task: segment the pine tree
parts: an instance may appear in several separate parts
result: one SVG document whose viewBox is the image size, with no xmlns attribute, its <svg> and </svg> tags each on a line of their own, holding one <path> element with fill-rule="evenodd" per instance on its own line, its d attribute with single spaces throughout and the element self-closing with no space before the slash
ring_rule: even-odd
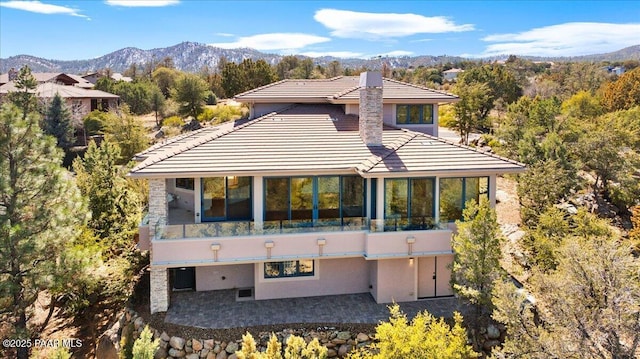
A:
<svg viewBox="0 0 640 359">
<path fill-rule="evenodd" d="M 54 139 L 43 134 L 34 115 L 28 114 L 23 118 L 20 110 L 11 104 L 4 104 L 0 112 L 0 313 L 9 313 L 14 329 L 16 338 L 31 338 L 28 327 L 29 315 L 28 308 L 36 301 L 39 291 L 48 289 L 61 281 L 59 275 L 66 275 L 66 281 L 73 281 L 74 273 L 57 269 L 59 265 L 66 266 L 62 261 L 63 255 L 74 239 L 76 226 L 82 223 L 86 209 L 74 182 L 60 166 L 62 153 L 55 147 Z M 17 358 L 24 359 L 28 358 L 28 348 L 17 348 Z"/>
<path fill-rule="evenodd" d="M 70 148 L 75 143 L 74 130 L 71 121 L 71 112 L 60 95 L 56 94 L 47 108 L 45 117 L 42 122 L 42 128 L 45 134 L 53 135 L 57 140 L 57 146 L 65 150 Z"/>
</svg>

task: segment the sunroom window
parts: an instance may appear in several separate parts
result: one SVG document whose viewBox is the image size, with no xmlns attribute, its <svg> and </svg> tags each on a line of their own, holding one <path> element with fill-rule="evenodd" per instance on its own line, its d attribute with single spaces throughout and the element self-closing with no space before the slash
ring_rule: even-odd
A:
<svg viewBox="0 0 640 359">
<path fill-rule="evenodd" d="M 396 105 L 396 124 L 433 124 L 433 104 L 424 104 L 420 105 Z"/>
<path fill-rule="evenodd" d="M 440 218 L 441 222 L 451 222 L 457 220 L 462 219 L 462 213 L 467 202 L 472 199 L 478 202 L 481 196 L 488 198 L 489 188 L 489 177 L 460 177 L 458 178 L 440 178 Z"/>
<path fill-rule="evenodd" d="M 236 220 L 248 220 L 252 218 L 252 214 L 251 177 L 245 177 L 230 176 L 226 177 L 218 177 L 202 178 L 202 205 L 203 221 L 209 221 Z"/>
</svg>

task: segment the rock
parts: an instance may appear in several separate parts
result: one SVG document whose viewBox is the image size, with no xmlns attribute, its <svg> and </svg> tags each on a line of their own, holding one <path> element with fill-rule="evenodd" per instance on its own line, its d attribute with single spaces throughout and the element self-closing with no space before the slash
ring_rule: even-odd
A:
<svg viewBox="0 0 640 359">
<path fill-rule="evenodd" d="M 168 349 L 168 342 L 161 340 L 160 339 L 159 346 L 160 347 L 166 350 Z"/>
<path fill-rule="evenodd" d="M 336 337 L 339 339 L 343 340 L 347 340 L 351 339 L 351 333 L 348 331 L 341 331 L 343 332 L 339 332 Z"/>
<path fill-rule="evenodd" d="M 160 139 L 164 137 L 165 135 L 164 131 L 160 130 L 154 135 L 155 140 L 156 139 Z"/>
<path fill-rule="evenodd" d="M 168 355 L 167 350 L 164 348 L 159 347 L 156 351 L 154 355 L 154 359 L 166 359 Z"/>
<path fill-rule="evenodd" d="M 213 352 L 216 354 L 220 353 L 222 350 L 221 346 L 220 344 L 216 344 L 214 348 L 213 347 Z"/>
<path fill-rule="evenodd" d="M 181 358 L 185 357 L 186 353 L 185 351 L 173 348 L 170 348 L 168 352 L 169 355 L 173 357 L 180 358 Z"/>
<path fill-rule="evenodd" d="M 203 349 L 203 344 L 199 340 L 193 339 L 192 342 L 192 348 L 194 352 L 195 352 L 199 351 Z"/>
<path fill-rule="evenodd" d="M 144 322 L 143 318 L 139 317 L 135 319 L 134 324 L 135 329 L 138 330 L 142 328 L 144 324 Z"/>
<path fill-rule="evenodd" d="M 341 345 L 346 343 L 346 340 L 340 339 L 336 339 L 338 338 L 334 339 L 333 338 L 332 343 L 334 343 L 336 345 Z"/>
<path fill-rule="evenodd" d="M 491 324 L 489 324 L 487 328 L 487 335 L 489 339 L 499 339 L 500 337 L 500 331 L 495 325 Z"/>
<path fill-rule="evenodd" d="M 185 132 L 194 131 L 202 128 L 202 126 L 198 120 L 196 119 L 192 119 L 190 122 L 182 126 L 182 132 Z"/>
<path fill-rule="evenodd" d="M 161 335 L 160 334 L 160 339 L 166 342 L 169 342 L 171 338 L 170 337 L 167 333 L 163 331 Z"/>
<path fill-rule="evenodd" d="M 172 348 L 176 349 L 181 350 L 184 348 L 185 344 L 185 339 L 179 337 L 175 337 L 175 336 L 170 338 L 169 344 Z"/>
<path fill-rule="evenodd" d="M 238 344 L 234 342 L 229 342 L 226 347 L 225 350 L 228 354 L 232 354 L 236 352 L 238 349 Z"/>
<path fill-rule="evenodd" d="M 488 340 L 483 343 L 483 349 L 488 352 L 492 350 L 492 348 L 500 345 L 500 342 L 497 340 Z"/>
<path fill-rule="evenodd" d="M 204 348 L 210 350 L 214 348 L 214 343 L 213 339 L 208 339 L 210 340 L 204 340 Z"/>
<path fill-rule="evenodd" d="M 222 351 L 216 355 L 215 359 L 227 359 L 227 355 L 226 351 Z"/>
<path fill-rule="evenodd" d="M 232 353 L 229 357 L 228 355 L 228 359 L 237 359 L 237 355 L 235 353 L 233 355 Z"/>
<path fill-rule="evenodd" d="M 189 354 L 184 358 L 187 359 L 200 359 L 200 356 L 198 354 L 192 353 L 193 354 Z"/>
<path fill-rule="evenodd" d="M 205 349 L 207 348 L 203 349 L 202 349 L 200 353 L 200 358 L 206 358 L 208 355 L 210 351 L 210 349 Z"/>
<path fill-rule="evenodd" d="M 369 336 L 367 334 L 363 333 L 358 333 L 356 337 L 357 342 L 364 342 L 369 340 Z"/>
<path fill-rule="evenodd" d="M 336 357 L 337 355 L 337 351 L 333 349 L 328 349 L 327 354 L 327 355 L 329 358 Z"/>
<path fill-rule="evenodd" d="M 215 353 L 211 351 L 207 354 L 206 359 L 216 359 L 216 353 Z"/>
<path fill-rule="evenodd" d="M 111 340 L 110 340 L 109 336 L 105 334 L 100 337 L 96 350 L 95 357 L 98 359 L 119 359 L 118 353 L 115 346 Z"/>
<path fill-rule="evenodd" d="M 351 346 L 344 344 L 340 346 L 338 350 L 338 356 L 340 357 L 344 357 L 350 350 L 351 352 Z"/>
</svg>

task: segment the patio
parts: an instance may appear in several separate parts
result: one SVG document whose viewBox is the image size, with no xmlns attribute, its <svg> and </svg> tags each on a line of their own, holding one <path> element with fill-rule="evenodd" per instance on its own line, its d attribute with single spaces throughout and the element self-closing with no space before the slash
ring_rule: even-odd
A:
<svg viewBox="0 0 640 359">
<path fill-rule="evenodd" d="M 387 320 L 390 315 L 386 304 L 376 304 L 369 293 L 266 300 L 248 300 L 236 301 L 236 290 L 221 290 L 217 291 L 189 292 L 172 292 L 171 305 L 165 316 L 165 321 L 170 323 L 201 328 L 223 329 L 291 323 L 320 323 L 325 324 L 340 323 L 344 324 L 357 323 L 376 324 L 380 321 Z M 401 308 L 411 319 L 420 311 L 426 310 L 435 316 L 451 317 L 456 310 L 460 311 L 458 299 L 451 297 L 400 303 Z"/>
</svg>

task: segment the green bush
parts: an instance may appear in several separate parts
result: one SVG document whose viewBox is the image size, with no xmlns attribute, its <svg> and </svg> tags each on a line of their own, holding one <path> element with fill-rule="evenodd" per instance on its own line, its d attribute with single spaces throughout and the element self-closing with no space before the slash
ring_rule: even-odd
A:
<svg viewBox="0 0 640 359">
<path fill-rule="evenodd" d="M 109 120 L 110 115 L 109 113 L 97 110 L 95 110 L 86 115 L 83 121 L 85 130 L 87 136 L 102 134 Z"/>
<path fill-rule="evenodd" d="M 438 122 L 439 126 L 450 128 L 455 128 L 455 113 L 454 109 L 452 105 L 444 105 L 438 107 Z"/>
<path fill-rule="evenodd" d="M 206 97 L 205 101 L 206 105 L 216 105 L 217 103 L 217 98 L 215 94 L 211 91 L 208 91 Z"/>
<path fill-rule="evenodd" d="M 214 109 L 207 107 L 197 116 L 197 120 L 201 122 L 206 122 L 210 121 L 215 117 L 216 113 Z"/>
<path fill-rule="evenodd" d="M 153 359 L 155 353 L 159 346 L 159 339 L 153 340 L 152 338 L 153 336 L 150 330 L 148 324 L 141 333 L 139 338 L 134 342 L 132 353 L 134 359 Z"/>
<path fill-rule="evenodd" d="M 181 127 L 185 124 L 184 123 L 183 119 L 178 116 L 170 116 L 172 117 L 168 117 L 163 120 L 163 124 L 164 126 L 175 127 Z"/>
</svg>

